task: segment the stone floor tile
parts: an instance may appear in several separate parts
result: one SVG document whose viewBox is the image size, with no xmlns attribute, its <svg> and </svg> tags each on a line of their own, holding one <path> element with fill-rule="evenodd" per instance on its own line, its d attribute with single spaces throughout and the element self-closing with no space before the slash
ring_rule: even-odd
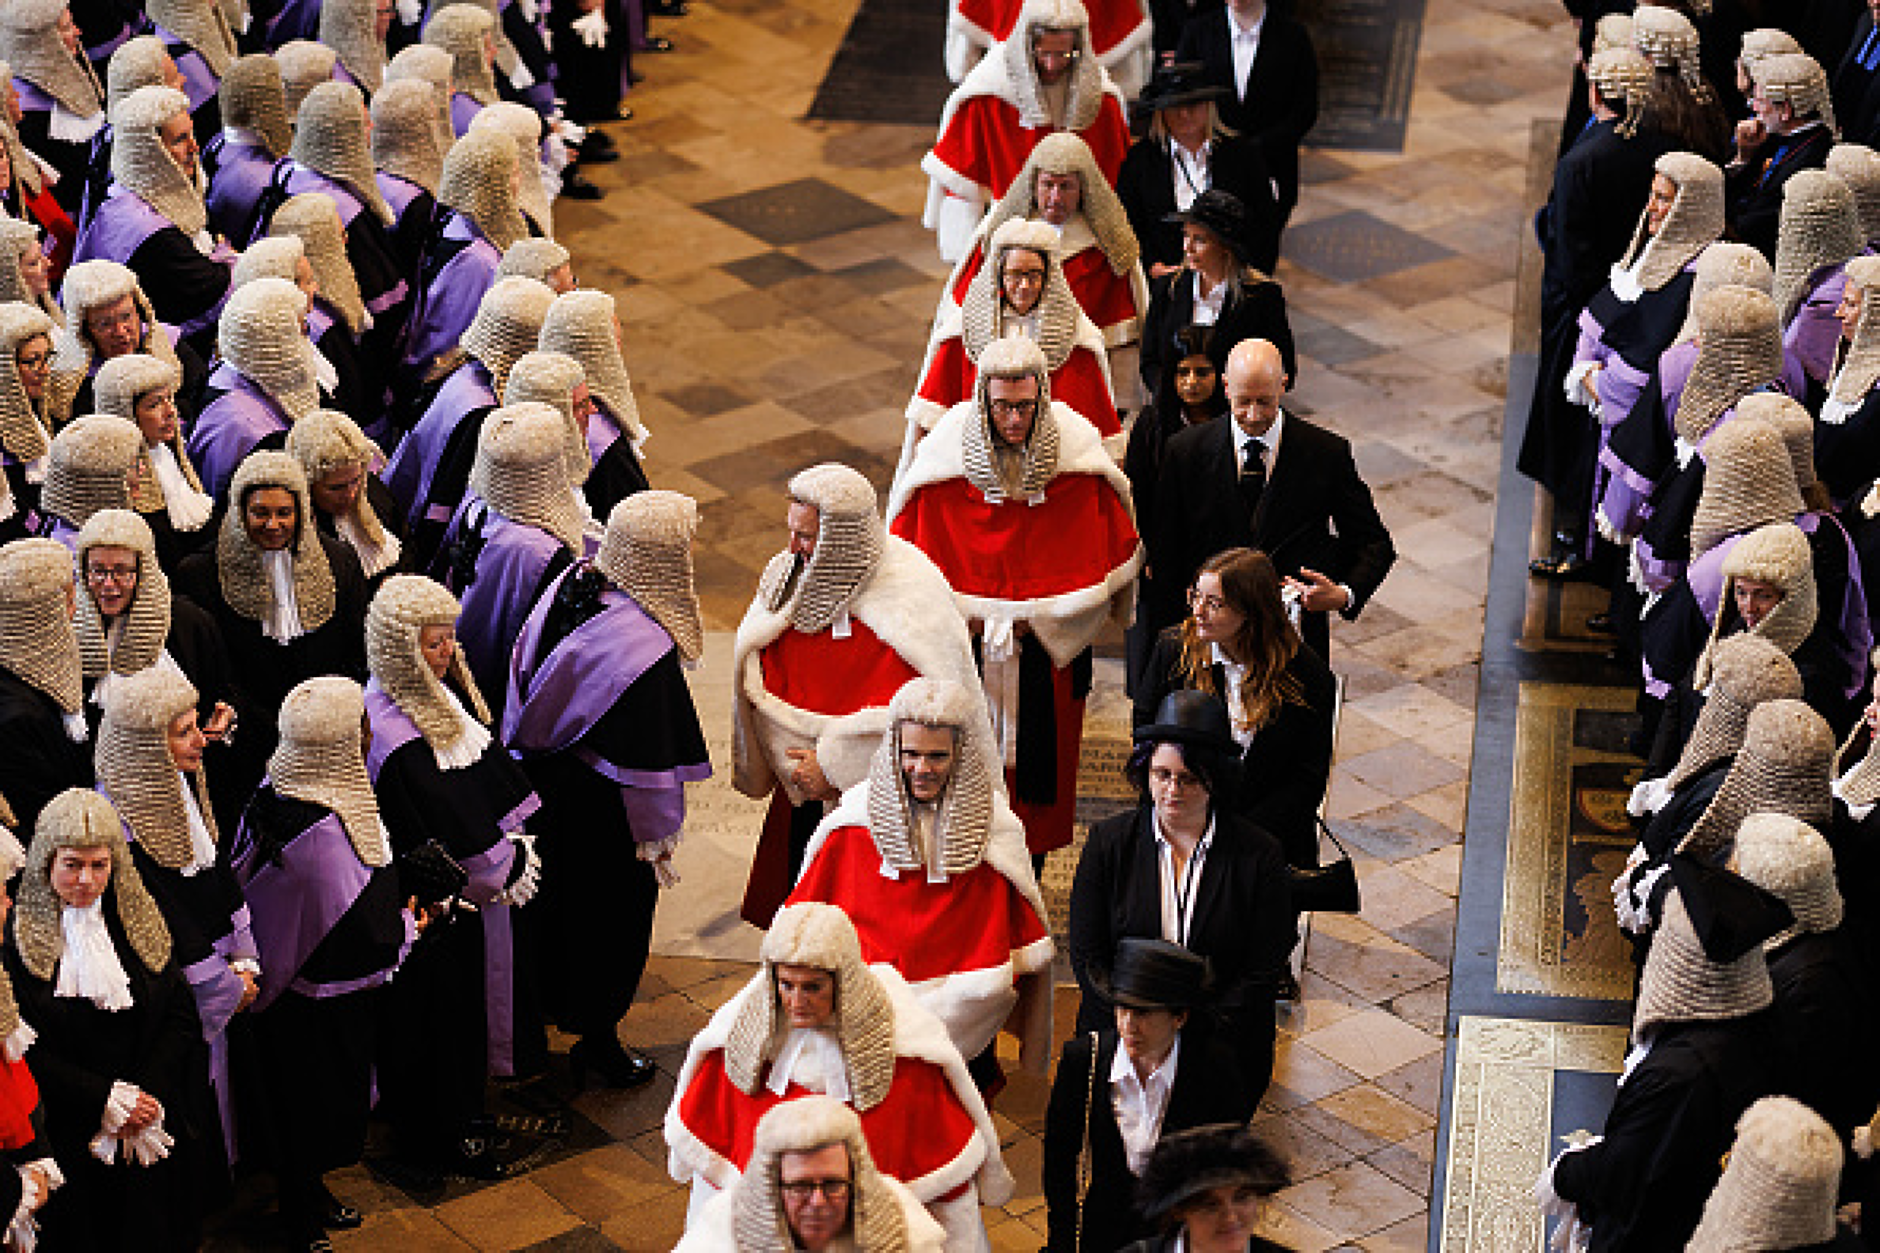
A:
<svg viewBox="0 0 1880 1253">
<path fill-rule="evenodd" d="M 1376 1077 L 1371 1081 L 1379 1088 L 1418 1108 L 1433 1118 L 1439 1109 L 1443 1076 L 1443 1053 L 1439 1050 Z"/>
<path fill-rule="evenodd" d="M 1406 803 L 1412 808 L 1458 833 L 1463 829 L 1467 810 L 1468 789 L 1466 779 L 1435 788 L 1418 796 L 1410 797 Z"/>
<path fill-rule="evenodd" d="M 1360 1077 L 1309 1046 L 1281 1035 L 1276 1044 L 1273 1080 L 1262 1103 L 1262 1110 L 1295 1109 L 1360 1081 Z"/>
<path fill-rule="evenodd" d="M 1413 873 L 1408 867 L 1456 842 L 1456 832 L 1404 804 L 1390 804 L 1354 818 L 1334 820 L 1330 824 L 1341 839 L 1377 859 L 1405 865 L 1406 872 Z M 1418 878 L 1429 884 L 1428 874 L 1418 874 Z"/>
<path fill-rule="evenodd" d="M 1325 1253 L 1340 1244 L 1344 1237 L 1339 1231 L 1321 1225 L 1293 1210 L 1280 1201 L 1271 1201 L 1262 1210 L 1255 1232 L 1286 1249 L 1302 1253 Z"/>
<path fill-rule="evenodd" d="M 413 1208 L 390 1211 L 367 1211 L 362 1226 L 352 1231 L 335 1231 L 328 1234 L 336 1249 L 379 1250 L 395 1249 L 412 1253 L 470 1253 L 480 1247 L 454 1232 L 431 1211 Z"/>
<path fill-rule="evenodd" d="M 1437 910 L 1453 912 L 1453 899 L 1392 865 L 1381 864 L 1368 869 L 1359 875 L 1363 909 L 1360 916 L 1378 929 L 1389 932 L 1422 918 Z"/>
<path fill-rule="evenodd" d="M 441 1223 L 480 1250 L 514 1250 L 544 1240 L 580 1224 L 574 1214 L 558 1202 L 532 1178 L 525 1177 L 492 1185 L 436 1207 L 433 1212 Z"/>
<path fill-rule="evenodd" d="M 1307 967 L 1376 1005 L 1446 976 L 1447 966 L 1433 961 L 1363 923 L 1341 933 L 1326 925 L 1332 916 L 1321 916 L 1314 920 L 1319 930 L 1307 955 Z M 1340 923 L 1356 922 L 1346 916 L 1337 917 Z"/>
<path fill-rule="evenodd" d="M 1346 1124 L 1370 1135 L 1385 1143 L 1395 1143 L 1434 1126 L 1433 1116 L 1369 1083 L 1352 1086 L 1315 1103 L 1317 1108 L 1336 1117 Z"/>
<path fill-rule="evenodd" d="M 1428 1243 L 1427 1216 L 1419 1215 L 1405 1219 L 1367 1237 L 1356 1246 L 1365 1253 L 1426 1253 Z"/>
<path fill-rule="evenodd" d="M 1315 1107 L 1307 1105 L 1292 1110 L 1259 1114 L 1250 1124 L 1250 1129 L 1286 1161 L 1292 1179 L 1299 1180 L 1323 1173 L 1351 1160 L 1356 1154 L 1311 1125 L 1304 1116 Z"/>
<path fill-rule="evenodd" d="M 1436 848 L 1425 854 L 1406 860 L 1403 865 L 1404 870 L 1448 895 L 1456 895 L 1461 861 L 1461 844 L 1455 843 L 1444 847 Z"/>
<path fill-rule="evenodd" d="M 1338 1231 L 1342 1238 L 1361 1237 L 1378 1232 L 1426 1208 L 1424 1199 L 1360 1160 L 1288 1187 L 1276 1196 L 1276 1204 L 1328 1230 Z"/>
<path fill-rule="evenodd" d="M 1436 1128 L 1432 1125 L 1366 1157 L 1368 1163 L 1398 1183 L 1421 1196 L 1427 1197 L 1431 1189 L 1435 1147 Z"/>
<path fill-rule="evenodd" d="M 1350 703 L 1351 711 L 1361 713 L 1399 737 L 1424 741 L 1431 733 L 1474 721 L 1472 707 L 1459 704 L 1421 683 L 1409 683 Z"/>
<path fill-rule="evenodd" d="M 1374 1078 L 1442 1048 L 1441 1039 L 1423 1031 L 1382 1010 L 1373 1009 L 1361 1012 L 1310 1033 L 1301 1040 L 1302 1045 L 1364 1078 Z"/>
<path fill-rule="evenodd" d="M 667 1250 L 676 1245 L 684 1232 L 687 1201 L 687 1191 L 676 1187 L 669 1193 L 626 1210 L 601 1226 L 602 1234 L 626 1250 Z"/>
</svg>

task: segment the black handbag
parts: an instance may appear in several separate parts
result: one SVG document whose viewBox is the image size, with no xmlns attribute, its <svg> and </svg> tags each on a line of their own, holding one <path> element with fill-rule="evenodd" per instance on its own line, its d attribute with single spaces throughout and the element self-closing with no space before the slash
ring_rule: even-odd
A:
<svg viewBox="0 0 1880 1253">
<path fill-rule="evenodd" d="M 1321 817 L 1316 823 L 1339 851 L 1340 856 L 1331 862 L 1309 868 L 1289 867 L 1292 907 L 1299 912 L 1325 912 L 1358 913 L 1361 907 L 1361 893 L 1354 866 L 1348 851 Z"/>
</svg>

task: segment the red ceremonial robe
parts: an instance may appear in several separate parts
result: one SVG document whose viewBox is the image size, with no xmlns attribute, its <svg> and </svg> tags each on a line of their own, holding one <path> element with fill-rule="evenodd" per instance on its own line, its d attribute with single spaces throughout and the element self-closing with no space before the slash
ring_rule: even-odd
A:
<svg viewBox="0 0 1880 1253">
<path fill-rule="evenodd" d="M 1141 566 L 1141 548 L 1132 515 L 1127 481 L 1104 449 L 1096 430 L 1067 406 L 1053 400 L 1060 444 L 1057 472 L 1038 497 L 993 503 L 963 476 L 964 424 L 981 420 L 974 402 L 954 406 L 922 442 L 889 500 L 889 531 L 921 548 L 948 578 L 964 616 L 987 623 L 1025 623 L 1052 659 L 1056 710 L 1058 787 L 1055 802 L 1046 808 L 1014 800 L 1034 855 L 1070 844 L 1084 702 L 1073 694 L 1069 667 L 1110 619 L 1123 626 L 1129 620 L 1135 575 Z"/>
<path fill-rule="evenodd" d="M 847 618 L 811 636 L 791 628 L 787 612 L 772 612 L 755 600 L 739 628 L 734 653 L 733 783 L 744 795 L 771 798 L 771 807 L 755 855 L 742 913 L 756 925 L 766 926 L 791 889 L 788 838 L 791 805 L 808 800 L 789 786 L 789 749 L 811 748 L 832 785 L 842 791 L 863 779 L 886 722 L 886 706 L 905 681 L 925 675 L 970 685 L 976 678 L 969 639 L 944 578 L 918 550 L 889 538 L 878 571 L 851 597 Z M 787 552 L 774 558 L 761 586 L 783 576 L 793 558 Z"/>
<path fill-rule="evenodd" d="M 1084 0 L 1088 14 L 1090 45 L 1095 55 L 1106 62 L 1111 52 L 1142 31 L 1142 38 L 1148 37 L 1149 21 L 1139 0 Z M 1002 41 L 1011 34 L 1023 5 L 1022 0 L 958 0 L 957 12 L 960 19 L 985 37 L 986 42 Z"/>
<path fill-rule="evenodd" d="M 1087 243 L 1069 256 L 1061 259 L 1064 275 L 1081 309 L 1102 334 L 1104 345 L 1112 349 L 1137 340 L 1148 299 L 1145 285 L 1139 292 L 1140 266 L 1128 274 L 1117 275 L 1104 251 L 1086 234 Z M 984 261 L 982 239 L 956 270 L 945 303 L 956 311 Z M 936 328 L 949 317 L 945 305 L 936 319 Z"/>
<path fill-rule="evenodd" d="M 886 864 L 868 824 L 869 782 L 851 789 L 809 843 L 802 874 L 787 904 L 816 901 L 840 906 L 856 928 L 865 961 L 891 964 L 905 978 L 917 998 L 940 1018 L 964 1057 L 978 1057 L 1019 1007 L 1021 1020 L 1009 1024 L 1022 1043 L 1025 1061 L 1043 1074 L 1050 1060 L 1049 971 L 1054 952 L 1043 901 L 1026 855 L 1023 826 L 995 797 L 992 832 L 979 864 L 965 873 L 931 883 L 923 869 L 899 870 Z"/>
<path fill-rule="evenodd" d="M 1122 425 L 1113 398 L 1109 373 L 1104 358 L 1081 342 L 1049 376 L 1052 399 L 1063 401 L 1094 426 L 1105 439 L 1121 439 Z M 973 398 L 978 374 L 954 322 L 955 332 L 932 345 L 918 390 L 907 411 L 910 422 L 928 429 L 952 406 Z"/>
</svg>

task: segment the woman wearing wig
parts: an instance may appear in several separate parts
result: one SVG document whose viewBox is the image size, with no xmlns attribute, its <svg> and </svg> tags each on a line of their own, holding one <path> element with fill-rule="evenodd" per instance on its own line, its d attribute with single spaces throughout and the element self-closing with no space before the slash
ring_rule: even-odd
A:
<svg viewBox="0 0 1880 1253">
<path fill-rule="evenodd" d="M 1336 683 L 1326 663 L 1302 641 L 1288 615 L 1276 570 L 1265 554 L 1245 547 L 1225 550 L 1203 564 L 1189 593 L 1190 617 L 1160 634 L 1138 683 L 1133 715 L 1137 727 L 1151 721 L 1168 692 L 1188 687 L 1219 699 L 1228 713 L 1239 759 L 1233 807 L 1237 813 L 1278 840 L 1291 866 L 1310 867 L 1317 863 L 1317 813 L 1327 785 L 1333 748 Z"/>
</svg>

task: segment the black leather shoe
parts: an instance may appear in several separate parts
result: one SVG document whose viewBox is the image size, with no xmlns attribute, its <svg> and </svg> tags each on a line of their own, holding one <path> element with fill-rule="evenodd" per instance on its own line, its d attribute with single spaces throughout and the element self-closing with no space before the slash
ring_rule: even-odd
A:
<svg viewBox="0 0 1880 1253">
<path fill-rule="evenodd" d="M 322 1228 L 329 1230 L 355 1230 L 363 1224 L 363 1215 L 360 1210 L 341 1201 L 322 1186 L 322 1198 L 319 1222 Z"/>
<path fill-rule="evenodd" d="M 617 145 L 612 138 L 600 130 L 591 128 L 586 133 L 579 147 L 583 158 L 589 158 L 599 153 L 617 151 Z"/>
<path fill-rule="evenodd" d="M 584 165 L 595 165 L 615 162 L 620 159 L 620 152 L 615 148 L 598 149 L 590 150 L 584 146 L 579 153 L 579 160 Z"/>
<path fill-rule="evenodd" d="M 1616 628 L 1610 613 L 1602 611 L 1588 616 L 1585 623 L 1587 630 L 1592 633 L 1603 635 L 1616 635 Z"/>
<path fill-rule="evenodd" d="M 673 41 L 665 37 L 657 36 L 648 36 L 638 51 L 653 53 L 668 53 L 676 50 L 676 46 Z"/>
<path fill-rule="evenodd" d="M 600 188 L 588 180 L 574 167 L 569 167 L 562 174 L 562 196 L 573 200 L 594 201 L 602 198 L 604 194 Z"/>
<path fill-rule="evenodd" d="M 613 1037 L 583 1037 L 570 1048 L 569 1059 L 571 1072 L 577 1091 L 585 1090 L 590 1070 L 594 1073 L 600 1086 L 616 1089 L 637 1088 L 651 1081 L 656 1073 L 656 1067 L 650 1060 L 629 1052 Z"/>
</svg>

